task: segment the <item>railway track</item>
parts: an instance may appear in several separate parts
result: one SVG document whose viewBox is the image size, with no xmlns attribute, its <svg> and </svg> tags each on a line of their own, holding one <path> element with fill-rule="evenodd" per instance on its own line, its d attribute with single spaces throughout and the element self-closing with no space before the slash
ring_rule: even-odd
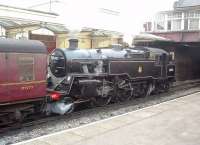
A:
<svg viewBox="0 0 200 145">
<path fill-rule="evenodd" d="M 153 101 L 154 102 L 153 105 L 156 104 L 177 98 L 194 93 L 198 92 L 197 91 L 193 91 L 186 93 L 181 94 L 175 97 L 170 97 L 174 94 L 183 90 L 198 87 L 200 86 L 200 81 L 196 81 L 194 82 L 187 82 L 180 84 L 175 85 L 169 90 L 170 91 L 165 93 L 154 95 L 153 95 L 143 98 L 135 98 L 129 101 L 116 103 L 110 104 L 104 107 L 89 108 L 84 106 L 84 107 L 79 108 L 72 113 L 61 116 L 57 115 L 52 115 L 47 117 L 41 116 L 33 116 L 33 117 L 28 119 L 21 123 L 21 125 L 17 124 L 13 124 L 13 126 L 10 125 L 6 127 L 0 129 L 0 133 L 4 133 L 3 134 L 9 131 L 10 130 L 14 130 L 22 128 L 26 128 L 35 126 L 47 123 L 48 122 L 54 122 L 57 120 L 61 120 L 67 118 L 68 118 L 71 116 L 77 116 L 81 114 L 86 114 L 90 112 L 98 112 L 107 110 L 111 109 L 113 110 L 125 107 L 127 108 L 127 107 L 135 105 L 135 110 L 138 109 L 146 107 L 151 106 Z M 111 114 L 110 116 L 114 116 L 114 113 L 113 115 Z"/>
<path fill-rule="evenodd" d="M 132 105 L 133 101 L 134 100 L 130 100 L 130 102 L 122 102 L 106 105 L 108 106 L 93 108 L 87 108 L 87 107 L 83 110 L 76 111 L 72 113 L 73 115 L 80 114 L 80 112 L 85 111 L 85 112 L 89 111 L 93 109 L 94 110 L 101 110 L 106 108 L 115 107 L 126 105 Z M 177 90 L 188 89 L 198 86 L 200 86 L 200 81 L 196 82 L 194 82 L 184 83 L 184 85 L 180 84 L 172 87 L 170 91 L 168 93 L 172 94 L 173 93 L 177 91 Z M 32 125 L 45 123 L 49 121 L 55 121 L 56 119 L 63 118 L 63 116 L 54 115 L 56 116 L 47 117 L 42 119 L 24 123 L 23 126 L 24 127 L 32 126 Z M 158 96 L 157 95 L 153 95 L 146 98 L 135 98 L 136 100 L 140 100 L 140 101 L 144 100 L 146 101 L 158 98 Z M 194 93 L 196 93 L 196 91 L 194 92 L 178 96 L 181 97 Z M 159 97 L 162 97 L 167 94 L 165 93 L 161 94 L 160 93 Z M 169 100 L 171 100 L 170 98 Z"/>
</svg>

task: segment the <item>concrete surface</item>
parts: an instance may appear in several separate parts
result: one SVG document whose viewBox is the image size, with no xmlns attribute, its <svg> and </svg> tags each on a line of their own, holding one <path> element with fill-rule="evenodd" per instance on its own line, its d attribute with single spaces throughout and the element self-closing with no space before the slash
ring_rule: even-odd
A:
<svg viewBox="0 0 200 145">
<path fill-rule="evenodd" d="M 170 101 L 142 109 L 138 110 L 122 115 L 101 121 L 82 126 L 77 128 L 66 130 L 37 138 L 23 142 L 15 144 L 16 145 L 200 145 L 200 93 L 195 93 L 197 94 L 190 95 Z"/>
</svg>

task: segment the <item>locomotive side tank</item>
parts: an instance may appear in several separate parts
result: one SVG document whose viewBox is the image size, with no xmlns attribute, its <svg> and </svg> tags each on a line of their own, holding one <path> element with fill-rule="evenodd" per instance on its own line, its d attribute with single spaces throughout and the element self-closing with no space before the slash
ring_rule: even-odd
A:
<svg viewBox="0 0 200 145">
<path fill-rule="evenodd" d="M 123 48 L 119 45 L 115 45 L 110 48 L 98 49 L 88 49 L 86 50 L 77 48 L 78 42 L 75 38 L 70 41 L 70 46 L 68 49 L 64 48 L 57 48 L 50 56 L 49 64 L 51 84 L 52 89 L 65 92 L 66 96 L 72 99 L 72 101 L 78 102 L 79 101 L 88 100 L 95 104 L 99 106 L 108 104 L 111 100 L 116 101 L 122 101 L 130 99 L 131 97 L 142 96 L 147 96 L 153 92 L 157 92 L 168 89 L 170 84 L 173 82 L 175 77 L 174 74 L 175 69 L 173 63 L 169 59 L 169 55 L 166 51 L 154 48 L 139 48 L 135 47 L 131 48 Z M 168 73 L 169 69 L 172 72 Z M 172 76 L 167 76 L 170 74 Z"/>
</svg>

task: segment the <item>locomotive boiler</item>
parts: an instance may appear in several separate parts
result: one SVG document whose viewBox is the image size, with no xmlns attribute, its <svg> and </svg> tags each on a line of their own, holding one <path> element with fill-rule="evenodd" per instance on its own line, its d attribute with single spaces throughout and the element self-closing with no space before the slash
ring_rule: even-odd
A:
<svg viewBox="0 0 200 145">
<path fill-rule="evenodd" d="M 67 98 L 73 103 L 85 101 L 89 101 L 92 105 L 101 106 L 106 105 L 112 101 L 115 102 L 128 100 L 135 97 L 143 96 L 147 96 L 153 93 L 157 93 L 167 91 L 171 83 L 175 82 L 175 67 L 168 52 L 157 48 L 141 47 L 137 47 L 123 48 L 119 45 L 114 45 L 110 48 L 98 49 L 78 49 L 78 39 L 71 39 L 69 48 L 57 48 L 49 57 L 49 76 L 48 81 L 49 87 L 53 90 L 59 91 L 65 94 L 65 98 Z"/>
</svg>

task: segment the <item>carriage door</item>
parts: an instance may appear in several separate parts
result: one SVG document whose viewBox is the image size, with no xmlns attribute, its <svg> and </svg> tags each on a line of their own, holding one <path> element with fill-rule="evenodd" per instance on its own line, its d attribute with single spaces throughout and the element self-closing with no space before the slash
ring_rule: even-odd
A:
<svg viewBox="0 0 200 145">
<path fill-rule="evenodd" d="M 161 57 L 160 61 L 161 59 L 162 71 L 162 77 L 165 78 L 167 77 L 167 56 L 164 52 L 160 57 Z"/>
<path fill-rule="evenodd" d="M 8 56 L 8 66 L 7 66 L 9 70 L 8 75 L 9 75 L 8 82 L 9 86 L 8 91 L 9 96 L 11 100 L 11 101 L 16 100 L 25 100 L 32 97 L 32 93 L 33 93 L 32 89 L 33 87 L 32 82 L 34 79 L 34 56 L 33 58 L 32 54 L 23 54 L 17 53 L 19 54 L 14 53 L 10 53 Z"/>
<path fill-rule="evenodd" d="M 3 102 L 8 102 L 10 98 L 9 99 L 8 90 L 8 84 L 7 86 L 8 78 L 8 70 L 7 63 L 6 59 L 7 55 L 6 53 L 0 53 L 0 103 Z"/>
</svg>

